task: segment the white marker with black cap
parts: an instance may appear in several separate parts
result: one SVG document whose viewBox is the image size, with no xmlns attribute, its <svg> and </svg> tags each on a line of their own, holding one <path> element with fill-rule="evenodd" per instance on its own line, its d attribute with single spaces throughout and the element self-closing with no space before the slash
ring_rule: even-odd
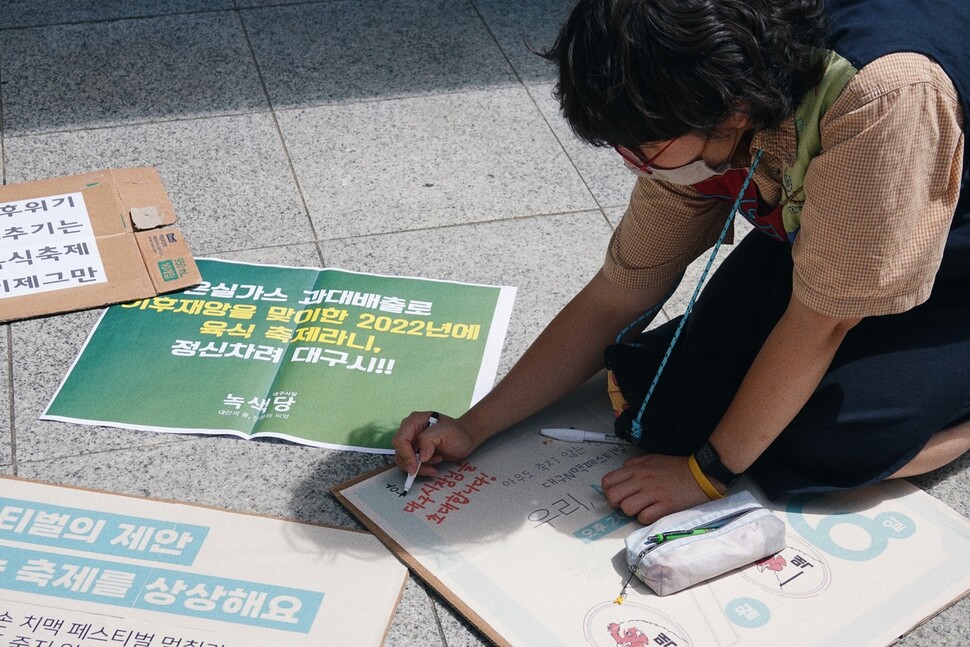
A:
<svg viewBox="0 0 970 647">
<path fill-rule="evenodd" d="M 420 459 L 418 459 L 416 468 L 413 474 L 409 473 L 404 484 L 404 493 L 408 493 L 413 484 L 422 463 Z M 439 421 L 440 415 L 436 412 L 432 412 L 427 424 L 427 429 L 434 425 Z"/>
</svg>

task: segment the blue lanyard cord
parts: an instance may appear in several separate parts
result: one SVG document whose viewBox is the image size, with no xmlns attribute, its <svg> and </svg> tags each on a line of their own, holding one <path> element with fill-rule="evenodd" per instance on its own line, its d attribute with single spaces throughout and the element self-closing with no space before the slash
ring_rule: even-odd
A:
<svg viewBox="0 0 970 647">
<path fill-rule="evenodd" d="M 730 228 L 733 219 L 762 155 L 762 150 L 758 149 L 755 153 L 748 173 L 736 198 L 704 269 L 691 297 L 683 315 L 674 333 L 636 416 L 632 421 L 631 432 L 631 440 L 638 444 L 641 440 L 643 431 L 641 422 L 643 414 L 685 324 L 692 310 L 697 297 L 704 283 L 715 258 L 726 235 Z M 651 311 L 655 310 L 659 306 L 655 306 Z"/>
<path fill-rule="evenodd" d="M 642 329 L 642 323 L 652 317 L 666 303 L 676 290 L 677 284 L 680 280 L 679 278 L 673 289 L 654 305 L 626 327 L 618 334 L 615 340 L 615 344 L 621 344 L 624 337 L 633 329 L 639 327 Z M 630 343 L 629 346 L 641 346 L 641 344 Z"/>
</svg>

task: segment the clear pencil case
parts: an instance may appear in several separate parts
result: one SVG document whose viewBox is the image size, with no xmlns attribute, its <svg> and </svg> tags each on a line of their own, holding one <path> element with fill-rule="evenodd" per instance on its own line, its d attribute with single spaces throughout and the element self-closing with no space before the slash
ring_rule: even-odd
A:
<svg viewBox="0 0 970 647">
<path fill-rule="evenodd" d="M 724 498 L 664 517 L 649 526 L 631 533 L 626 540 L 626 561 L 632 573 L 660 596 L 668 595 L 779 552 L 785 548 L 785 523 L 765 508 L 746 490 Z"/>
</svg>

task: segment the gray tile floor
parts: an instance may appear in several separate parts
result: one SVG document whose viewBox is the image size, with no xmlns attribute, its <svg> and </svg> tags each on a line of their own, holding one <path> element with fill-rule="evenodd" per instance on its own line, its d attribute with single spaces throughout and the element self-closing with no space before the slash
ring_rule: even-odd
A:
<svg viewBox="0 0 970 647">
<path fill-rule="evenodd" d="M 503 375 L 543 326 L 600 265 L 609 234 L 621 215 L 633 181 L 611 153 L 580 145 L 560 118 L 551 97 L 552 70 L 524 44 L 547 45 L 569 9 L 569 0 L 324 0 L 316 3 L 278 0 L 0 0 L 0 105 L 4 184 L 117 166 L 152 165 L 159 169 L 196 254 L 257 262 L 333 267 L 519 286 L 518 297 L 500 368 Z M 89 311 L 0 326 L 0 473 L 141 495 L 160 496 L 341 526 L 360 527 L 329 495 L 329 487 L 385 463 L 383 457 L 302 447 L 285 443 L 165 435 L 37 421 L 99 314 Z M 389 645 L 480 645 L 485 640 L 419 581 L 411 578 L 387 640 Z M 902 639 L 905 646 L 970 644 L 970 604 L 965 600 Z M 970 514 L 970 459 L 965 459 L 917 483 L 965 515 Z M 687 285 L 665 309 L 671 317 L 686 304 Z"/>
</svg>

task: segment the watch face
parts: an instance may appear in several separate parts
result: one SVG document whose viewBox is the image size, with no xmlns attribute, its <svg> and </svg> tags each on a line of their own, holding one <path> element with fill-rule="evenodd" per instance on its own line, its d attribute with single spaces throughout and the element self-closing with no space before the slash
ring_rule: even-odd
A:
<svg viewBox="0 0 970 647">
<path fill-rule="evenodd" d="M 739 477 L 722 464 L 716 451 L 710 443 L 707 442 L 695 452 L 694 456 L 699 468 L 706 474 L 713 477 L 722 482 L 725 486 L 730 487 Z"/>
<path fill-rule="evenodd" d="M 718 461 L 717 457 L 711 444 L 706 442 L 695 454 L 695 459 L 702 470 L 706 470 Z"/>
</svg>

